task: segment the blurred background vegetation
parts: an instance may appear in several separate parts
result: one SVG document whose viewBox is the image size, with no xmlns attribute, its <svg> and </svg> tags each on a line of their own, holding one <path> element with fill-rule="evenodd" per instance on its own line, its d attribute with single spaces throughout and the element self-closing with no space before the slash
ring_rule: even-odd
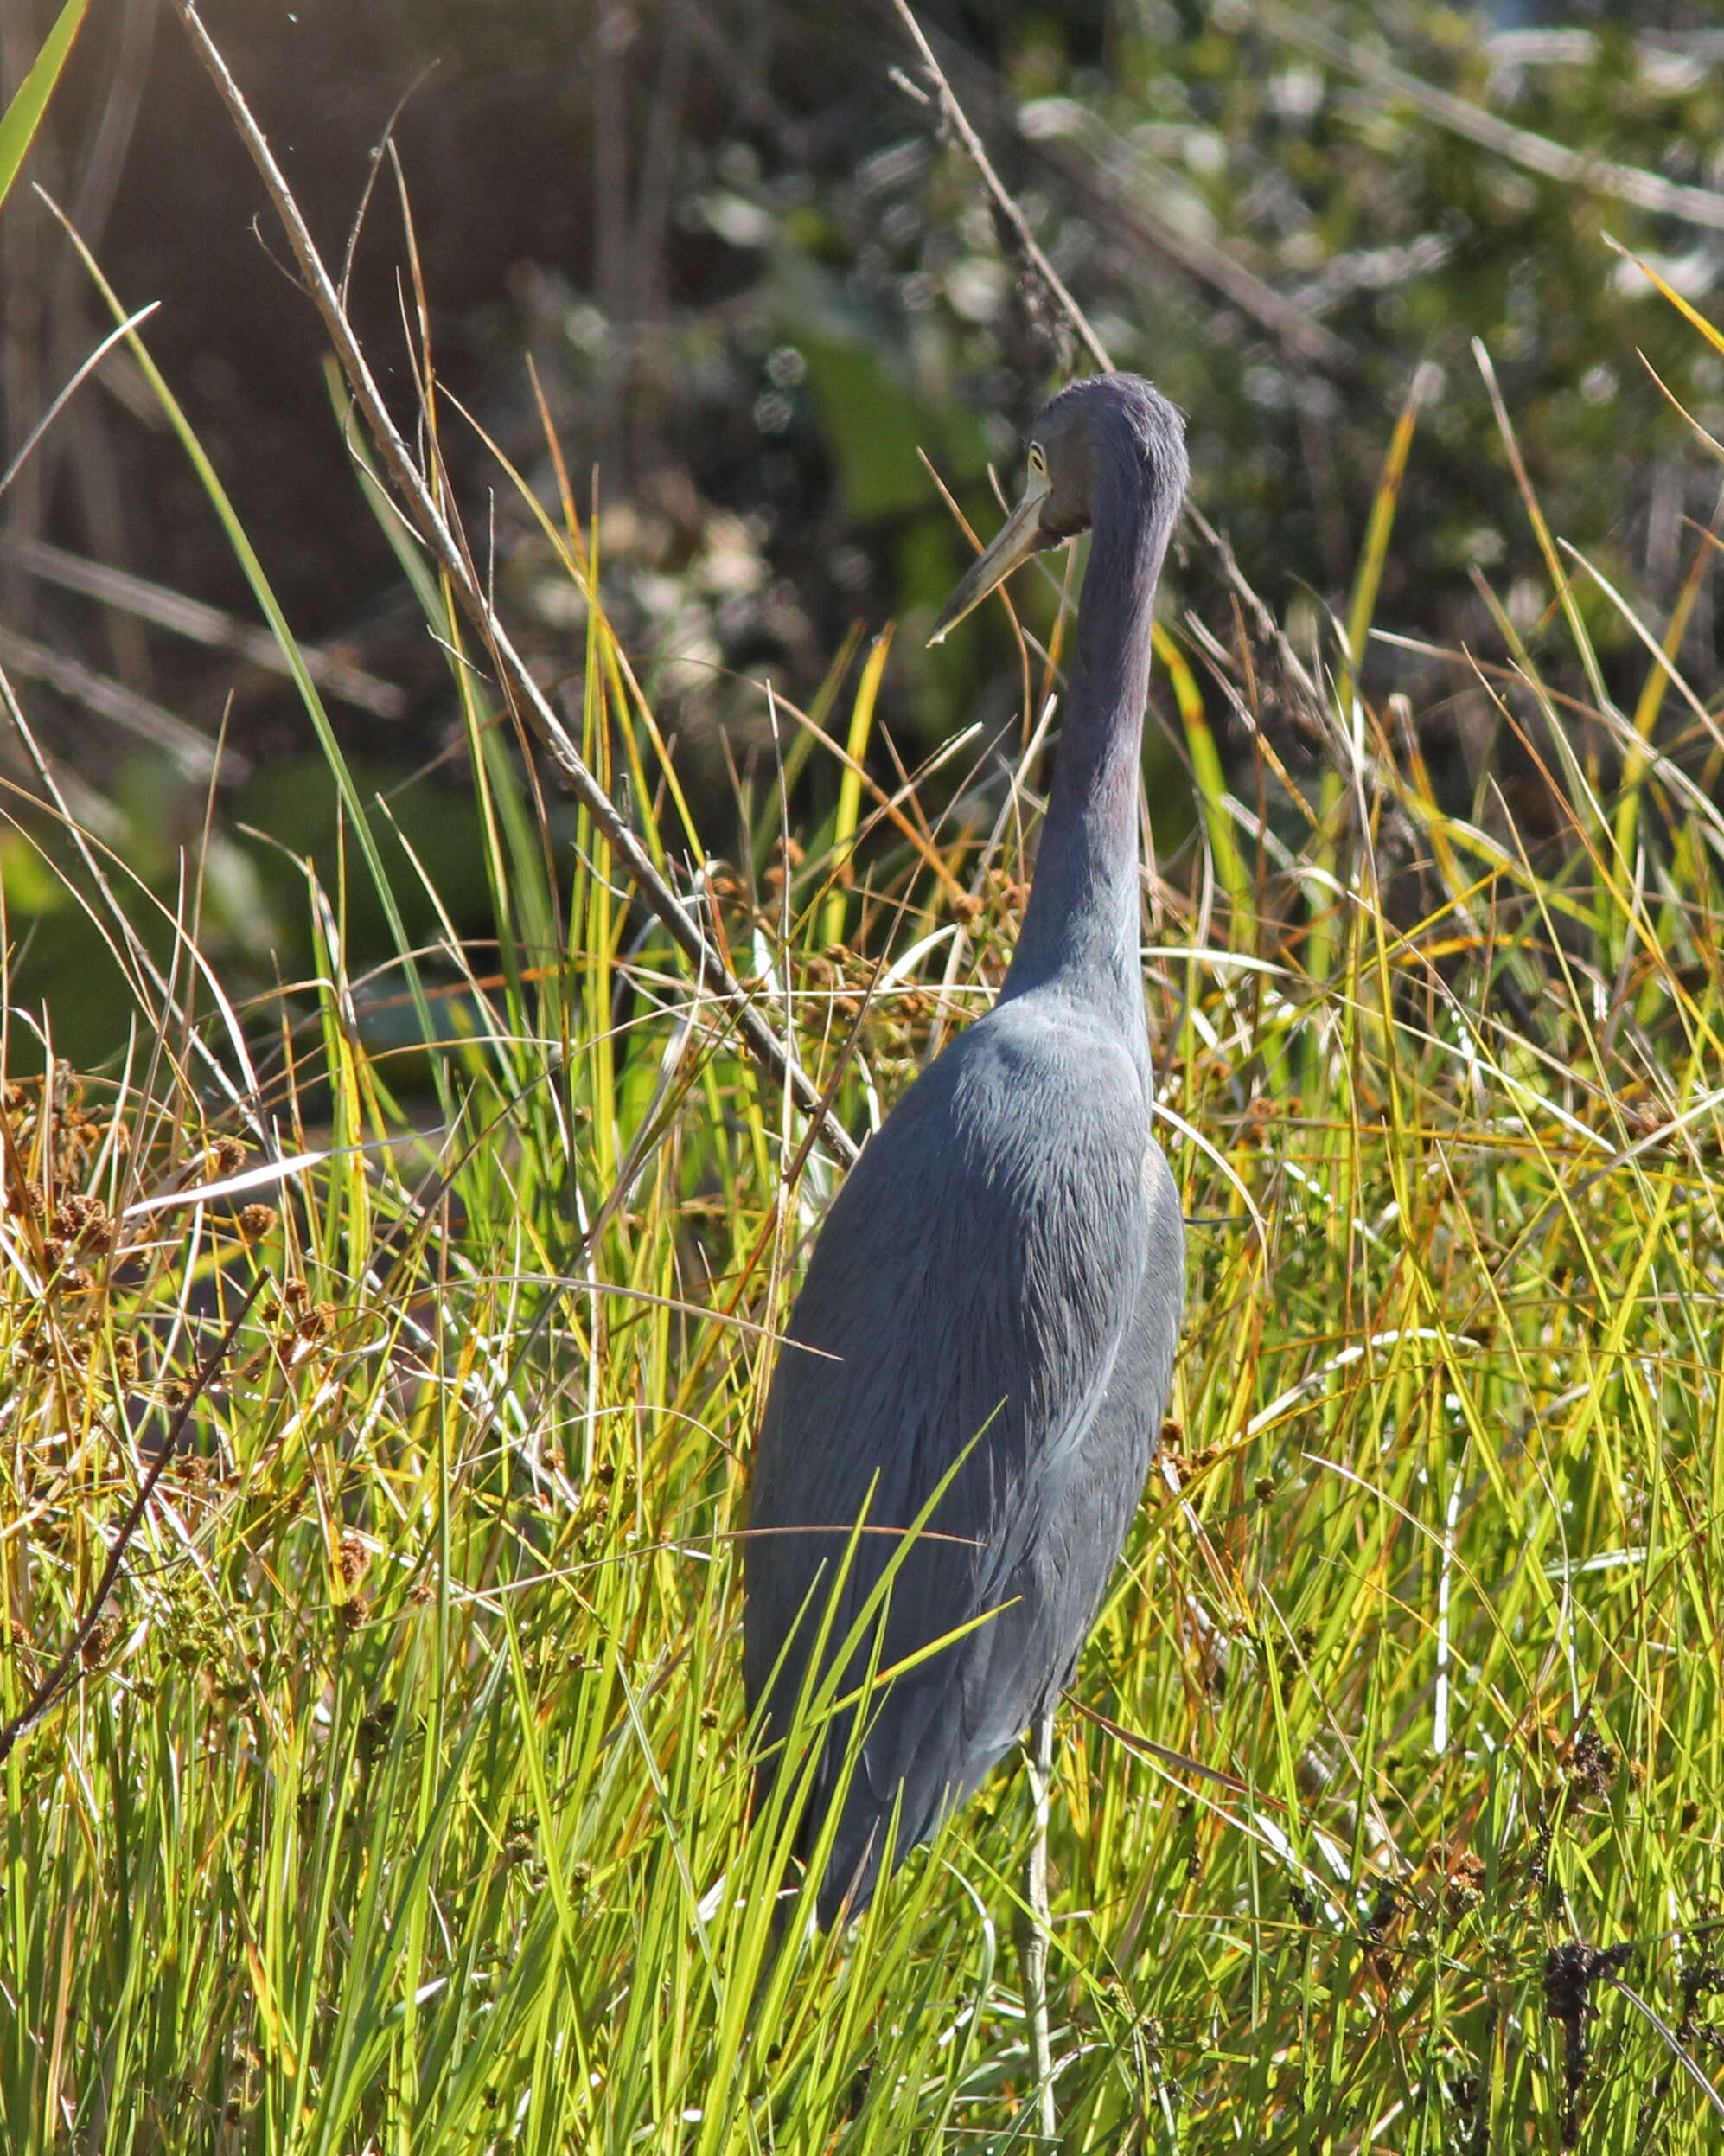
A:
<svg viewBox="0 0 1724 2156">
<path fill-rule="evenodd" d="M 339 259 L 392 114 L 399 172 L 381 163 L 352 259 L 355 314 L 404 419 L 413 413 L 407 205 L 443 387 L 547 496 L 554 490 L 530 358 L 582 502 L 602 502 L 606 605 L 654 703 L 712 853 L 738 851 L 737 800 L 771 768 L 765 680 L 806 707 L 852 630 L 900 621 L 870 753 L 883 777 L 972 718 L 1018 746 L 1020 662 L 1002 617 L 978 618 L 934 654 L 918 635 L 966 556 L 918 451 L 987 531 L 990 464 L 1011 486 L 1024 422 L 1082 358 L 1021 269 L 968 158 L 943 135 L 890 6 L 834 9 L 808 0 L 227 0 L 206 12 L 329 253 Z M 1537 656 L 1552 607 L 1472 343 L 1487 349 L 1542 507 L 1660 636 L 1696 560 L 1679 662 L 1708 705 L 1718 691 L 1721 628 L 1705 563 L 1718 522 L 1724 366 L 1607 240 L 1640 256 L 1705 310 L 1724 266 L 1724 35 L 1693 7 L 1334 5 L 1319 16 L 1260 0 L 1071 0 L 922 10 L 934 47 L 1041 243 L 1120 363 L 1151 374 L 1190 413 L 1195 496 L 1310 662 L 1325 611 L 1344 612 L 1394 420 L 1418 376 L 1423 404 L 1377 605 L 1368 687 L 1403 693 L 1444 806 L 1487 820 L 1492 784 L 1539 831 L 1539 762 L 1465 657 L 1513 630 Z M 437 876 L 460 930 L 488 932 L 450 669 L 354 477 L 325 375 L 322 330 L 287 269 L 257 182 L 165 6 L 116 0 L 93 9 L 27 171 L 78 225 L 129 307 L 160 301 L 145 336 L 228 489 L 297 632 L 319 656 L 342 743 Z M 0 656 L 79 815 L 160 891 L 206 829 L 204 942 L 261 990 L 309 963 L 300 856 L 334 857 L 334 790 L 291 684 L 242 641 L 256 613 L 228 543 L 157 403 L 123 353 L 75 398 L 0 498 Z M 0 470 L 105 327 L 99 301 L 48 212 L 21 187 L 0 218 Z M 61 1052 L 84 1066 L 114 1049 L 115 1003 L 94 931 L 41 866 L 47 828 L 15 795 L 0 845 L 16 1001 L 50 1000 Z M 579 599 L 476 432 L 447 423 L 442 444 L 469 528 L 543 679 L 578 713 L 584 638 Z M 1271 675 L 1258 679 L 1212 553 L 1187 548 L 1166 604 L 1236 658 L 1234 704 L 1213 699 L 1223 758 L 1242 770 L 1258 723 L 1288 771 L 1312 768 L 1313 737 Z M 1149 786 L 1164 873 L 1178 880 L 1197 826 L 1172 702 L 1151 727 Z M 14 87 L 54 15 L 48 0 L 0 0 L 0 93 Z M 1605 667 L 1640 680 L 1633 631 L 1592 583 L 1575 590 Z M 819 758 L 801 771 L 795 813 L 822 814 L 837 772 Z M 1629 172 L 1578 185 L 1538 145 Z M 35 784 L 10 739 L 7 775 Z"/>
</svg>

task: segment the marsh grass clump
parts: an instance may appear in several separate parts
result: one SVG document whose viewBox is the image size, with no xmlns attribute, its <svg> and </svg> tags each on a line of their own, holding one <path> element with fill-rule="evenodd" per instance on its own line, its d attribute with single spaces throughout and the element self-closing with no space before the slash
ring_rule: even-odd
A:
<svg viewBox="0 0 1724 2156">
<path fill-rule="evenodd" d="M 1028 2147 L 1024 2005 L 999 1943 L 1031 1820 L 1020 1783 L 1000 1776 L 839 1937 L 811 1935 L 813 1891 L 790 1856 L 814 1711 L 751 1819 L 752 1757 L 739 1678 L 738 1539 L 766 1371 L 814 1229 L 842 1167 L 910 1070 L 992 995 L 1012 950 L 1045 778 L 1038 692 L 1003 745 L 963 739 L 884 777 L 872 729 L 890 649 L 852 640 L 805 713 L 762 691 L 788 785 L 738 778 L 737 836 L 706 844 L 592 577 L 603 522 L 523 492 L 585 640 L 555 755 L 535 732 L 503 625 L 462 617 L 454 570 L 401 541 L 450 674 L 493 919 L 482 944 L 458 934 L 438 885 L 443 864 L 386 851 L 303 668 L 295 676 L 342 807 L 335 874 L 303 862 L 304 976 L 241 1000 L 198 938 L 198 860 L 166 898 L 124 873 L 33 765 L 54 817 L 30 822 L 34 863 L 114 953 L 127 1045 L 110 1068 L 72 1072 L 3 981 L 0 1213 L 0 2117 L 19 2156 L 110 2151 L 999 2150 Z M 1215 748 L 1222 712 L 1262 717 L 1273 665 L 1172 603 L 1159 631 L 1156 720 L 1187 758 L 1196 818 L 1144 882 L 1143 975 L 1161 1078 L 1162 1133 L 1191 1224 L 1189 1309 L 1165 1450 L 1057 1730 L 1051 1849 L 1053 2051 L 1067 2145 L 1114 2152 L 1714 2146 L 1722 2066 L 1716 1980 L 1724 1919 L 1724 822 L 1712 713 L 1647 623 L 1631 710 L 1611 694 L 1570 560 L 1523 496 L 1548 574 L 1537 630 L 1450 662 L 1550 759 L 1536 829 L 1524 828 L 1488 769 L 1469 803 L 1440 797 L 1390 697 L 1363 670 L 1394 517 L 1387 479 L 1345 623 L 1297 653 L 1308 770 L 1259 725 L 1247 780 L 1229 784 Z M 188 430 L 205 484 L 287 656 L 296 655 L 259 561 Z M 640 812 L 626 847 L 566 755 Z M 381 963 L 350 939 L 355 888 L 392 939 Z M 430 944 L 404 927 L 406 878 L 440 925 Z M 792 839 L 788 780 L 826 771 Z"/>
<path fill-rule="evenodd" d="M 803 1935 L 786 1804 L 755 1822 L 738 1673 L 737 1552 L 762 1375 L 836 1163 L 613 892 L 613 864 L 590 830 L 553 882 L 519 765 L 488 749 L 475 759 L 496 888 L 534 937 L 504 961 L 454 944 L 412 1056 L 365 1023 L 330 912 L 318 980 L 238 1027 L 191 1019 L 139 969 L 137 1050 L 118 1074 L 18 1076 L 5 1092 L 4 1717 L 91 1617 L 69 1682 L 6 1761 L 7 2020 L 0 2063 L 13 2146 L 137 2148 L 906 2146 L 949 2131 L 1001 2150 L 1022 2137 L 1029 2069 L 1019 2001 L 995 1946 L 1030 1826 L 1018 1785 L 996 1780 L 849 1935 Z M 1166 1136 L 1193 1226 L 1192 1302 L 1164 1457 L 1059 1729 L 1050 1989 L 1062 2115 L 1075 2148 L 1295 2146 L 1319 2118 L 1344 2140 L 1438 2151 L 1529 2132 L 1625 2151 L 1644 2113 L 1673 2150 L 1708 2146 L 1720 2042 L 1708 2012 L 1724 1884 L 1715 1592 L 1724 964 L 1717 932 L 1724 822 L 1673 760 L 1639 772 L 1636 852 L 1618 847 L 1627 797 L 1579 800 L 1560 856 L 1444 811 L 1368 726 L 1358 784 L 1306 803 L 1309 836 L 1261 913 L 1248 816 L 1221 791 L 1242 874 L 1147 882 L 1145 975 L 1163 1059 Z M 904 836 L 884 789 L 774 853 L 776 805 L 758 810 L 761 874 L 712 870 L 710 918 L 845 1122 L 865 1131 L 907 1069 L 991 994 L 1011 944 L 1038 794 L 1027 761 L 993 833 Z M 1363 807 L 1419 835 L 1427 911 L 1410 924 L 1386 912 Z M 118 1523 L 152 1466 L 162 1471 L 111 1592 L 91 1604 Z M 1549 1968 L 1626 1949 L 1575 2008 Z M 195 1390 L 201 1362 L 248 1291 L 258 1296 L 220 1370 Z M 589 738 L 639 721 L 628 695 L 589 713 Z M 97 910 L 119 903 L 68 862 L 66 886 Z"/>
</svg>

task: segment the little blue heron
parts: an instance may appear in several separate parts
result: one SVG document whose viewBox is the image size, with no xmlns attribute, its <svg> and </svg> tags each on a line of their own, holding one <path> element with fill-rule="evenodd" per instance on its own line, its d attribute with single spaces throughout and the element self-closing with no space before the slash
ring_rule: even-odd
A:
<svg viewBox="0 0 1724 2156">
<path fill-rule="evenodd" d="M 1159 1442 L 1184 1299 L 1184 1235 L 1177 1187 L 1151 1128 L 1153 1076 L 1140 958 L 1139 780 L 1156 583 L 1188 477 L 1180 415 L 1147 381 L 1118 374 L 1076 383 L 1049 402 L 1032 428 L 1023 498 L 955 592 L 929 641 L 939 639 L 1034 551 L 1092 532 L 1059 749 L 1031 894 L 1012 965 L 995 1005 L 921 1073 L 870 1142 L 830 1206 L 789 1322 L 758 1438 L 745 1564 L 745 1683 L 770 1737 L 782 1737 L 857 1523 L 828 1636 L 835 1652 L 895 1553 L 878 1667 L 889 1671 L 955 1632 L 963 1635 L 876 1690 L 862 1705 L 865 1731 L 817 1899 L 820 1923 L 859 1912 L 871 1898 L 895 1807 L 894 1861 L 925 1840 L 1032 1726 L 1038 1813 L 1051 1754 L 1051 1714 L 1099 1609 Z M 801 1832 L 804 1854 L 813 1852 L 837 1790 L 852 1718 L 833 1718 Z M 947 1477 L 945 1491 L 906 1550 L 902 1542 Z M 864 1682 L 869 1657 L 858 1652 L 843 1690 Z"/>
</svg>

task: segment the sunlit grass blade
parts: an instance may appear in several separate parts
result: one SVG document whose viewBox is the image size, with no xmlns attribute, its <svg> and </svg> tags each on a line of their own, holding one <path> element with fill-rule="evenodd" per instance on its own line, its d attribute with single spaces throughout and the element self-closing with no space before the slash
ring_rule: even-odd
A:
<svg viewBox="0 0 1724 2156">
<path fill-rule="evenodd" d="M 0 203 L 3 207 L 32 143 L 86 13 L 88 0 L 66 0 L 35 58 L 0 118 Z"/>
</svg>

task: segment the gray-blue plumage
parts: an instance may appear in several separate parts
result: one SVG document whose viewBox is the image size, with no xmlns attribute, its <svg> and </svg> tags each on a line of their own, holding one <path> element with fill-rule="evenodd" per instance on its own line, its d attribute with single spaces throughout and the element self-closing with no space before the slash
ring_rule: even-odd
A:
<svg viewBox="0 0 1724 2156">
<path fill-rule="evenodd" d="M 1159 1439 L 1184 1299 L 1184 1238 L 1176 1187 L 1151 1130 L 1152 1068 L 1139 960 L 1138 790 L 1154 587 L 1186 476 L 1179 415 L 1146 381 L 1116 374 L 1072 386 L 1046 407 L 1031 433 L 1031 484 L 1012 521 L 954 596 L 949 624 L 1029 552 L 1090 526 L 1093 534 L 1055 776 L 1025 924 L 999 1001 L 916 1080 L 863 1153 L 829 1210 L 792 1315 L 759 1435 L 745 1558 L 744 1679 L 772 1736 L 782 1735 L 852 1526 L 866 1514 L 830 1636 L 841 1641 L 897 1544 L 945 1475 L 971 1447 L 892 1582 L 880 1668 L 994 1613 L 868 1702 L 866 1732 L 819 1897 L 821 1922 L 865 1907 L 874 1888 L 887 1823 L 902 1792 L 896 1856 L 930 1836 L 1068 1683 L 1121 1548 Z M 850 1728 L 845 1717 L 827 1741 L 801 1834 L 811 1851 L 829 1807 Z"/>
</svg>

